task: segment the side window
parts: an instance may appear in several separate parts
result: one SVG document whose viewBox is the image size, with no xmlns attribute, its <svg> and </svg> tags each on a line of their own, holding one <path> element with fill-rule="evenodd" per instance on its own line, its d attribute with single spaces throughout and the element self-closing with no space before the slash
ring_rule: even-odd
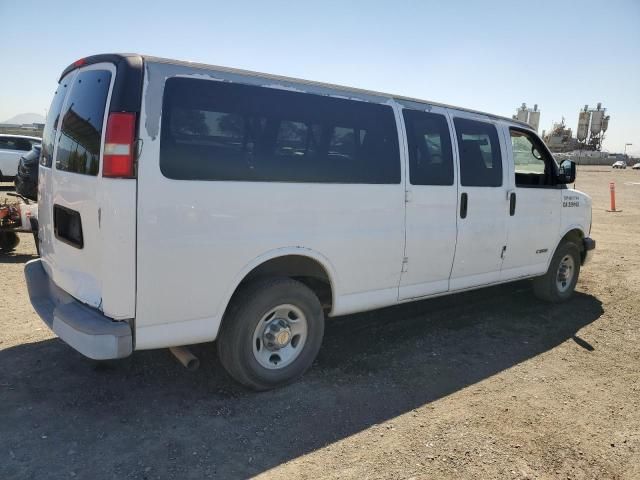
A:
<svg viewBox="0 0 640 480">
<path fill-rule="evenodd" d="M 199 137 L 207 138 L 215 147 L 231 150 L 241 151 L 243 147 L 243 140 L 244 122 L 242 117 L 232 113 L 203 111 L 203 110 L 176 108 L 172 114 L 170 128 L 174 133 L 176 139 L 180 141 L 187 141 Z"/>
<path fill-rule="evenodd" d="M 391 107 L 383 105 L 239 84 L 176 77 L 166 80 L 163 101 L 160 154 L 160 169 L 167 178 L 188 180 L 396 184 L 400 182 L 400 166 L 397 128 Z"/>
<path fill-rule="evenodd" d="M 65 171 L 95 176 L 98 172 L 100 155 L 101 141 L 106 103 L 111 77 L 111 72 L 104 70 L 88 70 L 77 74 L 66 105 L 66 110 L 62 116 L 60 128 L 61 133 L 56 156 L 56 169 Z"/>
<path fill-rule="evenodd" d="M 461 186 L 477 186 L 496 187 L 502 185 L 502 161 L 498 134 L 494 125 L 484 122 L 459 118 L 455 118 L 454 122 L 459 150 Z"/>
<path fill-rule="evenodd" d="M 284 120 L 280 122 L 276 142 L 275 156 L 288 157 L 302 156 L 310 152 L 308 143 L 309 137 L 309 130 L 306 124 L 301 122 Z"/>
<path fill-rule="evenodd" d="M 30 141 L 26 139 L 16 139 L 16 149 L 24 152 L 28 152 L 32 147 L 32 145 Z"/>
<path fill-rule="evenodd" d="M 31 149 L 31 145 L 29 141 L 25 139 L 21 138 L 11 137 L 0 137 L 0 149 L 19 151 L 28 151 Z"/>
<path fill-rule="evenodd" d="M 446 119 L 443 115 L 411 110 L 403 110 L 407 134 L 409 154 L 410 181 L 411 185 L 453 185 L 454 178 L 452 150 L 449 129 Z"/>
<path fill-rule="evenodd" d="M 356 157 L 359 150 L 362 146 L 362 142 L 364 138 L 364 130 L 360 130 L 355 128 L 342 127 L 338 126 L 333 128 L 329 145 L 329 155 L 334 156 L 343 157 L 347 160 L 353 161 Z"/>
<path fill-rule="evenodd" d="M 551 173 L 551 160 L 531 134 L 524 131 L 514 129 L 510 129 L 510 133 L 513 156 L 515 167 L 515 180 L 516 186 L 541 186 L 550 185 Z"/>
<path fill-rule="evenodd" d="M 0 149 L 7 150 L 15 150 L 13 139 L 10 137 L 0 137 Z"/>
<path fill-rule="evenodd" d="M 59 126 L 60 120 L 60 114 L 68 88 L 68 75 L 60 81 L 56 90 L 50 107 L 47 115 L 45 127 L 43 132 L 42 145 L 42 151 L 40 159 L 41 165 L 48 167 L 52 166 L 54 148 L 55 140 Z"/>
</svg>

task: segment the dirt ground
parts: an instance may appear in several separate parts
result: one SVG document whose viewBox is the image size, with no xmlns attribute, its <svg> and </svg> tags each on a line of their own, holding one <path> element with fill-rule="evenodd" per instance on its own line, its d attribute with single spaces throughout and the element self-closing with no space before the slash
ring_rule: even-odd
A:
<svg viewBox="0 0 640 480">
<path fill-rule="evenodd" d="M 323 347 L 314 368 L 300 381 L 284 389 L 255 395 L 235 385 L 219 367 L 212 343 L 193 347 L 203 362 L 198 372 L 188 372 L 165 350 L 138 352 L 128 359 L 106 365 L 92 363 L 56 339 L 30 308 L 23 278 L 23 264 L 36 256 L 33 240 L 26 234 L 14 255 L 0 257 L 0 479 L 40 478 L 139 479 L 263 478 L 498 479 L 640 479 L 640 171 L 593 167 L 580 169 L 576 186 L 594 198 L 592 237 L 598 241 L 595 258 L 582 272 L 576 296 L 568 303 L 552 307 L 534 299 L 528 281 L 335 319 L 328 323 Z M 620 213 L 607 213 L 610 180 L 616 180 Z"/>
</svg>

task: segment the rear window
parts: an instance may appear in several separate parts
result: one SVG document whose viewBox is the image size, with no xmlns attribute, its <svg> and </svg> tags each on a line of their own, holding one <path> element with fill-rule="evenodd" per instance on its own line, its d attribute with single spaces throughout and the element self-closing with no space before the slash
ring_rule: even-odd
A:
<svg viewBox="0 0 640 480">
<path fill-rule="evenodd" d="M 390 106 L 245 85 L 184 78 L 172 78 L 166 81 L 163 103 L 160 160 L 161 171 L 167 178 L 186 180 L 215 180 L 387 184 L 400 182 L 400 165 L 396 123 Z"/>
<path fill-rule="evenodd" d="M 45 127 L 43 132 L 42 145 L 42 153 L 40 159 L 41 166 L 51 167 L 53 160 L 54 144 L 60 121 L 60 115 L 64 100 L 69 87 L 68 83 L 70 76 L 68 75 L 60 81 L 56 90 L 50 107 L 47 115 Z"/>
<path fill-rule="evenodd" d="M 56 169 L 85 175 L 97 175 L 99 168 L 100 149 L 106 103 L 111 77 L 111 72 L 103 70 L 88 70 L 78 74 L 74 81 L 65 107 L 60 126 L 60 138 L 56 155 Z"/>
</svg>

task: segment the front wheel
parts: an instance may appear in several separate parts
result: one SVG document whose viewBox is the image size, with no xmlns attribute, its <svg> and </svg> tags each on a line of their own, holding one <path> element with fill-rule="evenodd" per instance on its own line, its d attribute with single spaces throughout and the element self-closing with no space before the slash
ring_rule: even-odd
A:
<svg viewBox="0 0 640 480">
<path fill-rule="evenodd" d="M 320 302 L 314 292 L 301 282 L 286 277 L 278 277 L 251 282 L 236 294 L 225 316 L 218 340 L 218 352 L 220 361 L 230 375 L 237 381 L 254 390 L 266 390 L 288 384 L 302 375 L 312 364 L 320 348 L 324 331 L 324 315 Z"/>
<path fill-rule="evenodd" d="M 564 242 L 557 249 L 553 257 L 546 275 L 537 278 L 533 280 L 534 291 L 537 296 L 542 299 L 551 302 L 556 303 L 564 301 L 571 297 L 575 289 L 580 271 L 581 259 L 579 246 L 572 242 Z"/>
</svg>

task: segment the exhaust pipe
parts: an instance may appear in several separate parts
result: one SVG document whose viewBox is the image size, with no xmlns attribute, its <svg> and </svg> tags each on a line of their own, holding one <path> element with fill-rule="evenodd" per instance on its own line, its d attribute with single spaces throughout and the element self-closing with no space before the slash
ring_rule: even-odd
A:
<svg viewBox="0 0 640 480">
<path fill-rule="evenodd" d="M 178 347 L 170 347 L 169 349 L 170 351 L 184 367 L 191 371 L 194 371 L 198 369 L 200 365 L 200 362 L 198 358 L 192 354 L 190 350 L 187 347 L 182 346 Z"/>
</svg>

